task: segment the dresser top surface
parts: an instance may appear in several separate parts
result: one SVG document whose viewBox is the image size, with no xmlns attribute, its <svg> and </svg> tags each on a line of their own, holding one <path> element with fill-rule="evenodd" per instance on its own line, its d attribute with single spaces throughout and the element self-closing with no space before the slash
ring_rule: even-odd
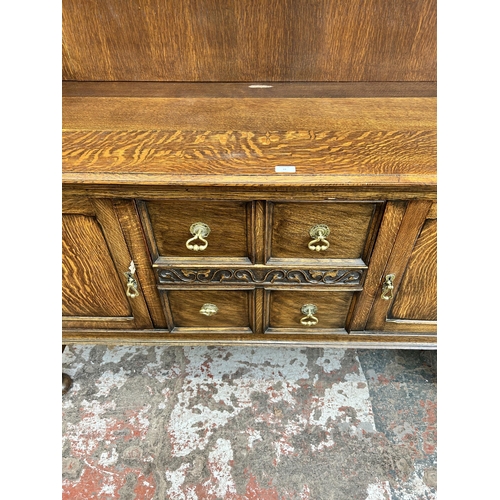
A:
<svg viewBox="0 0 500 500">
<path fill-rule="evenodd" d="M 224 185 L 310 185 L 381 184 L 436 185 L 436 83 L 263 83 L 227 84 L 131 83 L 115 82 L 97 83 L 63 82 L 63 183 L 169 184 Z"/>
</svg>

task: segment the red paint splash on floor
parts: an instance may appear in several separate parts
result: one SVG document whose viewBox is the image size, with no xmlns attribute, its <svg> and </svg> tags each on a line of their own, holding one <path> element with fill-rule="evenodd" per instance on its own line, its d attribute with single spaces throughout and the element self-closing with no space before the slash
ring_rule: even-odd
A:
<svg viewBox="0 0 500 500">
<path fill-rule="evenodd" d="M 153 474 L 145 476 L 138 469 L 130 468 L 123 469 L 118 475 L 116 472 L 107 471 L 104 467 L 94 465 L 88 462 L 81 475 L 78 481 L 73 481 L 63 480 L 62 500 L 87 500 L 95 498 L 101 500 L 120 499 L 120 491 L 126 483 L 128 474 L 133 474 L 136 478 L 136 485 L 133 491 L 138 499 L 145 500 L 149 500 L 153 498 L 155 493 L 156 485 Z"/>
<path fill-rule="evenodd" d="M 420 401 L 420 405 L 424 408 L 426 415 L 423 420 L 427 427 L 422 434 L 423 442 L 423 449 L 424 453 L 428 454 L 432 454 L 436 452 L 437 434 L 437 402 L 433 401 L 426 400 L 424 401 Z"/>
</svg>

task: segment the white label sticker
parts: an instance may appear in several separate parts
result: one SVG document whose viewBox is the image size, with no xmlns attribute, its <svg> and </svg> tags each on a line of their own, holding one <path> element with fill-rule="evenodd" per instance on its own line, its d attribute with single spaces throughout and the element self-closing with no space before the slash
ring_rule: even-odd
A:
<svg viewBox="0 0 500 500">
<path fill-rule="evenodd" d="M 296 171 L 296 170 L 295 166 L 275 166 L 275 172 L 278 173 L 295 173 Z"/>
</svg>

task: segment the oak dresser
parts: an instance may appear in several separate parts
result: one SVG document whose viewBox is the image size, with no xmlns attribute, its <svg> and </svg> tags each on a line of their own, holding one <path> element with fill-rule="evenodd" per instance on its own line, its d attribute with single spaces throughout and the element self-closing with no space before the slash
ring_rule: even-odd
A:
<svg viewBox="0 0 500 500">
<path fill-rule="evenodd" d="M 63 222 L 63 343 L 208 345 L 285 345 L 435 349 L 437 310 L 437 243 L 435 1 L 420 0 L 395 6 L 385 0 L 342 2 L 229 1 L 137 2 L 63 0 Z"/>
</svg>

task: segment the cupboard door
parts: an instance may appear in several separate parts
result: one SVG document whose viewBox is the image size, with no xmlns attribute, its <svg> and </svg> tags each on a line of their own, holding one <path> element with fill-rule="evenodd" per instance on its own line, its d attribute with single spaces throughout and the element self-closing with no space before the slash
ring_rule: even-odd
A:
<svg viewBox="0 0 500 500">
<path fill-rule="evenodd" d="M 379 286 L 367 324 L 367 329 L 391 332 L 435 333 L 437 326 L 437 204 L 423 201 L 409 202 L 403 217 L 386 267 L 381 277 Z"/>
<path fill-rule="evenodd" d="M 411 255 L 396 296 L 394 298 L 390 312 L 390 317 L 394 319 L 417 321 L 437 321 L 437 220 L 427 218 L 424 224 Z"/>
<path fill-rule="evenodd" d="M 137 285 L 137 293 L 130 287 L 130 297 L 127 293 L 128 278 L 124 273 L 128 271 L 132 260 L 111 200 L 91 200 L 84 198 L 63 197 L 62 237 L 62 300 L 63 328 L 108 329 L 151 328 L 152 324 L 137 275 L 132 275 Z"/>
</svg>

